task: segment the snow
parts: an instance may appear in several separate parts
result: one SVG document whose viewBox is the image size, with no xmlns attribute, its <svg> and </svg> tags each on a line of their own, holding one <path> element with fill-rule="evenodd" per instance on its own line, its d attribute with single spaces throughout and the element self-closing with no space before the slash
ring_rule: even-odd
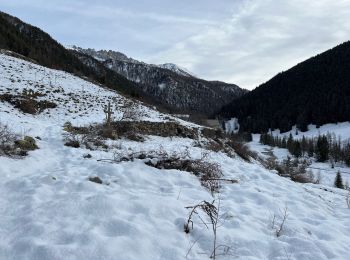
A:
<svg viewBox="0 0 350 260">
<path fill-rule="evenodd" d="M 335 178 L 338 171 L 341 173 L 344 183 L 350 183 L 350 168 L 341 163 L 335 164 L 334 168 L 332 168 L 330 163 L 328 162 L 323 163 L 317 162 L 312 158 L 311 165 L 307 169 L 311 170 L 316 178 L 318 175 L 321 177 L 320 182 L 322 184 L 329 187 L 333 187 Z M 253 141 L 249 143 L 249 147 L 254 151 L 258 152 L 259 156 L 265 159 L 269 158 L 273 154 L 276 158 L 280 162 L 284 160 L 288 157 L 293 158 L 287 149 L 275 147 L 271 147 L 267 145 L 260 144 L 259 142 L 260 138 L 260 134 L 253 134 Z"/>
<path fill-rule="evenodd" d="M 231 118 L 231 119 L 225 122 L 225 129 L 226 133 L 230 134 L 235 133 L 237 133 L 239 130 L 239 126 L 238 119 L 236 118 Z"/>
<path fill-rule="evenodd" d="M 110 102 L 114 109 L 114 118 L 119 119 L 122 113 L 119 108 L 125 105 L 128 100 L 116 92 L 106 88 L 101 87 L 65 72 L 45 68 L 38 65 L 1 54 L 0 55 L 0 95 L 6 93 L 21 95 L 24 89 L 30 89 L 46 95 L 38 99 L 53 101 L 58 105 L 57 108 L 47 110 L 35 117 L 60 124 L 69 121 L 77 125 L 84 125 L 96 122 L 101 122 L 105 119 L 104 108 Z M 158 122 L 169 120 L 177 121 L 181 124 L 188 126 L 198 126 L 174 117 L 163 114 L 140 103 L 134 101 L 142 112 L 141 120 Z M 4 123 L 11 123 L 13 116 L 29 121 L 28 116 L 16 112 L 12 107 L 5 103 L 0 103 L 1 111 L 8 114 L 1 113 L 0 120 Z M 35 127 L 36 121 L 26 123 L 30 127 Z"/>
<path fill-rule="evenodd" d="M 166 84 L 164 83 L 160 83 L 159 85 L 158 83 L 158 87 L 162 90 L 164 90 L 166 88 Z"/>
<path fill-rule="evenodd" d="M 329 134 L 334 135 L 337 139 L 339 138 L 344 145 L 350 142 L 350 122 L 342 122 L 335 124 L 325 124 L 316 129 L 316 125 L 312 125 L 312 124 L 308 126 L 308 131 L 304 132 L 296 131 L 296 126 L 293 127 L 292 130 L 284 133 L 280 133 L 278 129 L 271 132 L 274 136 L 287 137 L 291 134 L 294 139 L 300 140 L 304 136 L 307 138 L 314 138 L 320 135 L 325 135 Z M 342 174 L 343 181 L 350 183 L 350 168 L 341 163 L 337 163 L 333 169 L 329 162 L 324 163 L 320 163 L 313 160 L 311 165 L 310 165 L 309 169 L 313 171 L 314 175 L 321 175 L 321 183 L 328 186 L 334 186 L 334 180 L 338 171 Z M 259 143 L 260 135 L 256 133 L 253 137 L 253 141 L 249 144 L 252 149 L 259 152 L 259 155 L 266 158 L 268 157 L 267 153 L 273 153 L 276 158 L 281 161 L 287 158 L 287 156 L 292 157 L 290 153 L 285 149 L 274 147 L 273 148 Z"/>
<path fill-rule="evenodd" d="M 294 139 L 300 139 L 304 136 L 308 138 L 311 138 L 316 137 L 319 135 L 324 135 L 328 133 L 334 133 L 338 139 L 340 136 L 342 141 L 346 142 L 350 141 L 350 122 L 341 122 L 343 123 L 331 124 L 327 124 L 323 125 L 316 129 L 316 125 L 312 125 L 312 124 L 308 126 L 308 131 L 304 132 L 302 132 L 298 131 L 298 135 L 296 135 L 296 126 L 294 126 L 292 130 L 281 134 L 279 130 L 272 131 L 273 135 L 287 136 L 288 137 L 291 133 Z"/>
<path fill-rule="evenodd" d="M 187 138 L 147 136 L 145 142 L 141 143 L 125 140 L 111 141 L 111 149 L 91 151 L 83 148 L 74 149 L 63 145 L 63 123 L 67 121 L 81 125 L 93 122 L 101 122 L 104 118 L 103 107 L 109 100 L 122 105 L 126 100 L 117 93 L 100 87 L 63 72 L 51 70 L 0 54 L 0 88 L 2 92 L 17 93 L 30 86 L 38 91 L 43 84 L 45 90 L 62 88 L 64 92 L 51 92 L 41 98 L 59 101 L 58 107 L 38 115 L 23 114 L 7 103 L 0 103 L 0 121 L 9 124 L 12 129 L 21 134 L 42 137 L 37 141 L 40 149 L 31 152 L 23 159 L 0 157 L 0 259 L 162 259 L 208 259 L 212 251 L 213 233 L 194 217 L 194 230 L 187 234 L 182 230 L 189 212 L 185 207 L 214 199 L 208 191 L 202 187 L 197 177 L 189 173 L 176 170 L 162 170 L 147 166 L 140 160 L 116 164 L 98 161 L 103 158 L 112 158 L 115 151 L 149 151 L 161 148 L 169 152 L 188 150 L 193 158 L 200 158 L 203 150 L 195 145 L 195 141 Z M 263 168 L 258 162 L 248 163 L 238 157 L 230 158 L 224 154 L 211 152 L 207 160 L 219 163 L 226 178 L 239 180 L 238 184 L 223 183 L 220 193 L 215 195 L 216 204 L 220 198 L 220 224 L 218 230 L 218 244 L 230 246 L 228 254 L 217 259 L 242 259 L 246 260 L 277 259 L 309 260 L 348 259 L 350 250 L 350 212 L 345 203 L 346 191 L 321 185 L 295 183 Z M 170 117 L 143 106 L 146 113 L 144 120 L 163 121 Z M 281 236 L 277 237 L 272 222 L 275 214 L 275 226 L 281 223 L 284 207 L 288 207 L 288 216 Z M 88 178 L 97 175 L 103 180 L 103 184 L 91 183 Z M 89 153 L 93 156 L 84 160 L 83 155 Z M 72 97 L 81 100 L 77 104 Z"/>
<path fill-rule="evenodd" d="M 177 73 L 177 74 L 188 77 L 195 77 L 192 73 L 185 68 L 184 68 L 172 63 L 164 63 L 166 64 L 162 64 L 158 65 L 158 67 L 170 70 Z"/>
</svg>

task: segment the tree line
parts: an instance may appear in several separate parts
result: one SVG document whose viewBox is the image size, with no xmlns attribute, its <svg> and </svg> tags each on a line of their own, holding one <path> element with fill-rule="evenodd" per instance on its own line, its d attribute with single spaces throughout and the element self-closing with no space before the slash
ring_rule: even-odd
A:
<svg viewBox="0 0 350 260">
<path fill-rule="evenodd" d="M 308 156 L 309 157 L 314 157 L 319 162 L 324 162 L 328 161 L 333 165 L 338 162 L 342 162 L 349 166 L 350 166 L 350 143 L 342 144 L 342 143 L 340 138 L 336 138 L 335 134 L 330 134 L 330 133 L 312 138 L 307 138 L 304 136 L 300 139 L 294 139 L 291 133 L 289 137 L 283 136 L 284 137 L 275 136 L 270 133 L 265 133 L 260 135 L 260 143 L 274 147 L 285 148 L 294 156 L 297 158 Z"/>
<path fill-rule="evenodd" d="M 270 80 L 238 99 L 223 108 L 220 115 L 226 118 L 237 117 L 239 120 L 241 130 L 256 133 L 266 132 L 270 129 L 279 129 L 282 133 L 291 130 L 295 124 L 301 132 L 307 131 L 308 124 L 315 124 L 317 127 L 327 123 L 332 123 L 350 121 L 350 41 L 342 44 L 332 49 L 305 61 L 284 72 L 278 74 Z"/>
</svg>

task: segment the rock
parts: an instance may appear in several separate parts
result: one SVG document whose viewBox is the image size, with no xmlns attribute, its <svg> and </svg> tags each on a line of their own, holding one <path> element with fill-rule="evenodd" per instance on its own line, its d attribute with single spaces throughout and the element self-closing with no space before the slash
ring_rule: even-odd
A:
<svg viewBox="0 0 350 260">
<path fill-rule="evenodd" d="M 72 140 L 70 140 L 68 141 L 63 145 L 75 148 L 79 148 L 80 147 L 80 143 L 78 141 Z"/>
<path fill-rule="evenodd" d="M 103 182 L 100 178 L 96 176 L 97 177 L 89 177 L 89 181 L 94 182 L 98 184 L 102 184 Z"/>
</svg>

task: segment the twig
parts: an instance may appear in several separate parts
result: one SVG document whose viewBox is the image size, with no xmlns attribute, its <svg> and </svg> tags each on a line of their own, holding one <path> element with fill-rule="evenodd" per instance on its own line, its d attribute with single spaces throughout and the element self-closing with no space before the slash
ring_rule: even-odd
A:
<svg viewBox="0 0 350 260">
<path fill-rule="evenodd" d="M 223 181 L 233 183 L 238 183 L 239 181 L 234 179 L 230 179 L 218 178 L 209 178 L 205 180 L 212 181 Z"/>
<path fill-rule="evenodd" d="M 198 241 L 200 238 L 199 236 L 192 244 L 186 254 L 186 260 L 193 247 Z"/>
<path fill-rule="evenodd" d="M 181 187 L 178 194 L 177 199 L 178 201 L 182 190 L 182 187 Z"/>
<path fill-rule="evenodd" d="M 284 225 L 288 216 L 288 209 L 287 206 L 284 210 L 283 218 L 281 224 L 277 227 L 276 232 L 276 236 L 279 237 L 280 237 L 284 227 Z"/>
</svg>

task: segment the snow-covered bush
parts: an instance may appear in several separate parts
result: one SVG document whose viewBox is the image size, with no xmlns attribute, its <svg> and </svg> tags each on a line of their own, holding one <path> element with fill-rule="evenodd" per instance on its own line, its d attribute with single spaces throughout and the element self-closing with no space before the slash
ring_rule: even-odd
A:
<svg viewBox="0 0 350 260">
<path fill-rule="evenodd" d="M 207 158 L 207 154 L 204 153 L 200 159 L 192 159 L 188 150 L 179 153 L 173 152 L 174 153 L 169 153 L 161 147 L 157 150 L 150 151 L 144 152 L 133 152 L 129 151 L 119 150 L 114 153 L 114 159 L 111 161 L 118 163 L 125 161 L 132 161 L 138 159 L 144 161 L 146 165 L 160 169 L 174 169 L 189 172 L 197 176 L 200 180 L 202 185 L 208 189 L 212 194 L 219 191 L 220 185 L 223 175 L 220 165 L 216 162 L 210 162 Z M 237 182 L 232 180 L 224 180 L 226 181 Z"/>
<path fill-rule="evenodd" d="M 23 156 L 27 155 L 27 152 L 33 150 L 38 149 L 38 147 L 34 138 L 29 136 L 26 136 L 22 139 L 20 139 L 18 135 L 14 134 L 9 128 L 7 125 L 0 123 L 0 156 L 3 155 L 11 156 L 15 155 L 19 156 Z"/>
<path fill-rule="evenodd" d="M 3 150 L 10 145 L 14 145 L 13 144 L 17 138 L 17 136 L 13 133 L 12 133 L 7 125 L 0 123 L 0 149 Z"/>
<path fill-rule="evenodd" d="M 16 140 L 15 143 L 16 148 L 18 148 L 23 151 L 29 151 L 33 150 L 38 149 L 38 147 L 34 138 L 29 136 L 25 136 L 22 140 Z"/>
</svg>

